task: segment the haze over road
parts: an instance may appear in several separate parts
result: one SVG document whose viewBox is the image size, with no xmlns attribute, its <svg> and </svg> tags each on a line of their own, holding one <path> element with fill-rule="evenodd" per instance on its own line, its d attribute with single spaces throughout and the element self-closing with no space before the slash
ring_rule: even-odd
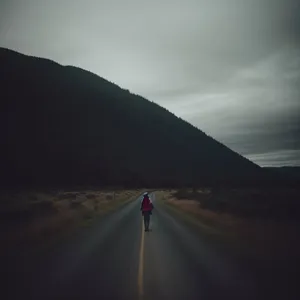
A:
<svg viewBox="0 0 300 300">
<path fill-rule="evenodd" d="M 6 260 L 8 271 L 5 276 L 8 282 L 4 285 L 8 295 L 6 299 L 142 299 L 221 299 L 268 299 L 267 289 L 263 292 L 256 274 L 262 272 L 258 267 L 255 273 L 249 266 L 250 262 L 238 259 L 203 235 L 197 230 L 175 216 L 163 205 L 155 201 L 150 233 L 144 232 L 141 215 L 139 211 L 140 199 L 137 200 L 104 217 L 91 226 L 83 228 L 74 235 L 42 255 L 31 259 L 18 258 L 12 254 Z"/>
</svg>

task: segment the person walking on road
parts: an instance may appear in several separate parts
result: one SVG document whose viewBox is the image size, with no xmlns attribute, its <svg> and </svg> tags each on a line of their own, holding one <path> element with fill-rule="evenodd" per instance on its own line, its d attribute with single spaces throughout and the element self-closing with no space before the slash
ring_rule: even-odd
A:
<svg viewBox="0 0 300 300">
<path fill-rule="evenodd" d="M 149 196 L 148 192 L 145 192 L 143 196 L 143 198 L 141 204 L 141 208 L 142 214 L 144 218 L 144 225 L 145 231 L 149 231 L 150 220 L 150 216 L 152 213 L 153 208 L 154 208 L 152 203 L 149 197 Z"/>
</svg>

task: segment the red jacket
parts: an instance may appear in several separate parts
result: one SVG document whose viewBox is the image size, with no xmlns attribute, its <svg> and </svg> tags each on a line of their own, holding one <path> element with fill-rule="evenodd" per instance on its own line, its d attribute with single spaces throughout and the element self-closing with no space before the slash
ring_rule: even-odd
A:
<svg viewBox="0 0 300 300">
<path fill-rule="evenodd" d="M 141 204 L 141 209 L 143 212 L 146 211 L 152 211 L 153 207 L 153 205 L 150 200 L 148 196 L 144 196 L 144 197 Z"/>
</svg>

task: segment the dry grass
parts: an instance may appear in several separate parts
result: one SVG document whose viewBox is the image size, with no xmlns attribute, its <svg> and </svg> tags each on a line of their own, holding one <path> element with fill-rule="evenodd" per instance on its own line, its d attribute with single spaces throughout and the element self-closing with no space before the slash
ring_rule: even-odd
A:
<svg viewBox="0 0 300 300">
<path fill-rule="evenodd" d="M 74 191 L 70 192 L 64 191 L 51 192 L 43 193 L 31 192 L 1 193 L 0 221 L 0 242 L 2 246 L 2 250 L 23 245 L 32 245 L 36 243 L 43 243 L 75 228 L 79 225 L 84 225 L 91 222 L 95 217 L 105 214 L 123 204 L 136 198 L 141 192 L 141 190 L 98 191 L 90 191 Z"/>
<path fill-rule="evenodd" d="M 291 220 L 287 219 L 279 220 L 267 218 L 251 218 L 237 215 L 232 213 L 215 211 L 202 208 L 199 199 L 195 200 L 191 199 L 178 199 L 174 197 L 174 191 L 167 191 L 158 193 L 160 199 L 178 210 L 184 212 L 202 225 L 209 227 L 216 231 L 221 235 L 226 237 L 228 241 L 237 242 L 238 247 L 245 249 L 253 254 L 278 260 L 285 260 L 287 255 L 291 257 L 297 257 L 300 250 L 300 246 L 297 240 L 299 234 L 300 222 L 296 220 Z"/>
</svg>

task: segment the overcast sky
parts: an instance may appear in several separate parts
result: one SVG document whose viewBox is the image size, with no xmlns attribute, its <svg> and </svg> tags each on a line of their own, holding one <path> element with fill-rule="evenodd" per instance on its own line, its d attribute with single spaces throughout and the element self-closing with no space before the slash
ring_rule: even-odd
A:
<svg viewBox="0 0 300 300">
<path fill-rule="evenodd" d="M 0 0 L 0 45 L 27 54 L 52 59 L 64 65 L 74 65 L 91 71 L 133 92 L 160 104 L 226 145 L 262 166 L 300 165 L 300 1 L 295 0 L 113 0 Z"/>
</svg>

